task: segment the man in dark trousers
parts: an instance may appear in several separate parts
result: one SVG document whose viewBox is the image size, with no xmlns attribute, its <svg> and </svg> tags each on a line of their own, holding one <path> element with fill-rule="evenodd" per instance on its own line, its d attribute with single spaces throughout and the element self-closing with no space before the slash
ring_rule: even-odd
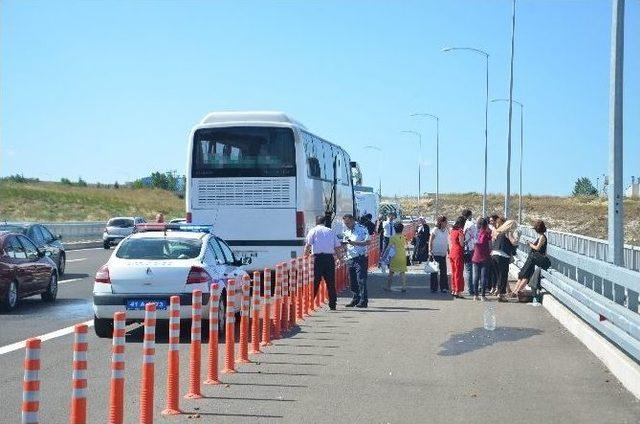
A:
<svg viewBox="0 0 640 424">
<path fill-rule="evenodd" d="M 321 278 L 325 280 L 329 296 L 329 304 L 330 310 L 335 310 L 337 297 L 335 283 L 335 263 L 334 258 L 335 250 L 340 244 L 336 234 L 332 229 L 325 226 L 326 220 L 325 216 L 321 215 L 316 218 L 316 225 L 308 232 L 306 240 L 305 252 L 313 254 L 314 258 L 314 296 L 316 295 Z"/>
<path fill-rule="evenodd" d="M 362 225 L 358 224 L 352 215 L 348 214 L 343 216 L 343 222 L 346 228 L 343 234 L 343 242 L 346 246 L 347 266 L 351 290 L 353 293 L 353 300 L 345 306 L 349 307 L 368 308 L 367 276 L 368 266 L 368 261 L 367 257 L 368 251 L 367 247 L 370 243 L 370 238 L 366 229 Z"/>
</svg>

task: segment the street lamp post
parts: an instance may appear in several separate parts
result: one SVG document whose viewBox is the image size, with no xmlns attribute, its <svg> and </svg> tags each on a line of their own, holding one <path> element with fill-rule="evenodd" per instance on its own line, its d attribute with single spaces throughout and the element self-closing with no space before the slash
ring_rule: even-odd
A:
<svg viewBox="0 0 640 424">
<path fill-rule="evenodd" d="M 519 194 L 518 217 L 519 223 L 523 223 L 522 210 L 523 212 L 522 193 L 522 181 L 523 159 L 523 109 L 524 107 L 522 103 L 518 101 L 512 99 L 512 102 L 520 106 L 520 153 L 519 176 Z M 509 102 L 509 99 L 492 99 L 491 102 Z"/>
<path fill-rule="evenodd" d="M 363 149 L 368 149 L 377 151 L 378 153 L 378 165 L 379 185 L 379 194 L 380 198 L 382 197 L 381 184 L 381 155 L 382 149 L 376 146 L 368 145 L 363 147 L 365 148 Z"/>
<path fill-rule="evenodd" d="M 442 49 L 442 52 L 449 52 L 459 50 L 468 51 L 485 56 L 486 69 L 485 76 L 485 98 L 485 132 L 484 167 L 484 182 L 482 206 L 482 215 L 486 217 L 487 213 L 487 176 L 488 154 L 488 114 L 489 92 L 489 55 L 486 51 L 474 48 L 466 47 L 447 47 Z"/>
<path fill-rule="evenodd" d="M 414 113 L 409 116 L 416 117 L 428 117 L 436 120 L 436 183 L 435 206 L 435 213 L 434 211 L 435 218 L 437 221 L 439 206 L 439 118 L 438 116 L 426 113 Z"/>
<path fill-rule="evenodd" d="M 419 151 L 418 152 L 418 204 L 417 208 L 418 216 L 422 215 L 421 214 L 421 203 L 420 205 L 421 199 L 421 133 L 416 131 L 408 130 L 403 130 L 402 133 L 414 134 L 414 135 L 418 136 Z"/>
</svg>

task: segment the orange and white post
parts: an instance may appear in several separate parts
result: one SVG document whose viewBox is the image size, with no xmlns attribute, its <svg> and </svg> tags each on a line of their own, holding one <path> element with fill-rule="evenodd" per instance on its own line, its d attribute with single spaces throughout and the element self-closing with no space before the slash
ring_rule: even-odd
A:
<svg viewBox="0 0 640 424">
<path fill-rule="evenodd" d="M 236 373 L 235 366 L 235 307 L 235 289 L 236 283 L 234 279 L 229 279 L 227 282 L 227 295 L 225 335 L 225 365 L 221 373 Z"/>
<path fill-rule="evenodd" d="M 251 299 L 250 296 L 250 287 L 251 281 L 249 276 L 245 274 L 242 281 L 241 319 L 240 324 L 239 349 L 239 354 L 237 360 L 238 363 L 251 363 L 248 356 L 248 344 L 249 322 L 249 312 Z"/>
<path fill-rule="evenodd" d="M 188 393 L 184 397 L 188 399 L 195 399 L 202 398 L 201 389 L 201 330 L 202 308 L 202 290 L 193 290 L 192 295 L 192 311 L 191 334 L 191 339 L 189 365 L 189 388 Z"/>
<path fill-rule="evenodd" d="M 211 283 L 210 288 L 209 315 L 209 330 L 208 353 L 208 371 L 207 378 L 203 383 L 207 385 L 215 385 L 220 384 L 218 376 L 219 361 L 218 360 L 219 326 L 219 305 L 221 293 L 219 283 Z"/>
<path fill-rule="evenodd" d="M 290 263 L 289 272 L 289 300 L 290 306 L 288 323 L 289 325 L 288 329 L 292 329 L 296 324 L 296 315 L 297 293 L 296 287 L 297 269 L 297 263 L 296 259 L 292 259 Z"/>
<path fill-rule="evenodd" d="M 302 256 L 297 259 L 297 296 L 298 298 L 297 303 L 296 316 L 297 320 L 303 320 L 305 315 L 304 300 L 304 288 L 305 280 L 304 276 L 306 273 L 305 269 L 304 260 Z"/>
<path fill-rule="evenodd" d="M 86 424 L 87 420 L 87 372 L 88 326 L 85 324 L 76 324 L 74 328 L 73 360 L 72 367 L 72 392 L 70 412 L 70 424 Z"/>
<path fill-rule="evenodd" d="M 153 424 L 154 397 L 154 380 L 155 338 L 156 316 L 156 307 L 155 303 L 146 303 L 145 308 L 143 350 L 142 373 L 140 383 L 140 415 L 139 424 Z"/>
<path fill-rule="evenodd" d="M 271 341 L 271 270 L 265 267 L 264 274 L 264 281 L 263 320 L 262 339 L 261 346 L 269 346 L 272 344 Z"/>
<path fill-rule="evenodd" d="M 250 354 L 257 354 L 261 353 L 260 348 L 260 314 L 261 304 L 260 285 L 261 281 L 259 272 L 255 271 L 253 274 L 252 299 L 251 312 L 251 347 Z"/>
<path fill-rule="evenodd" d="M 40 365 L 41 339 L 33 338 L 26 341 L 26 346 L 24 363 L 23 396 L 21 418 L 22 424 L 39 424 L 40 383 L 39 377 Z"/>
<path fill-rule="evenodd" d="M 281 333 L 288 331 L 289 325 L 289 272 L 288 268 L 287 263 L 282 263 L 282 270 L 283 274 L 282 277 L 282 299 L 281 322 Z"/>
<path fill-rule="evenodd" d="M 307 256 L 308 263 L 308 267 L 309 271 L 308 274 L 309 281 L 308 279 L 308 284 L 309 288 L 308 293 L 309 311 L 310 313 L 315 311 L 314 290 L 314 259 L 312 255 Z"/>
<path fill-rule="evenodd" d="M 108 418 L 108 424 L 124 424 L 124 395 L 125 373 L 125 332 L 126 316 L 125 312 L 116 312 L 114 315 L 114 325 L 112 341 L 111 376 Z"/>
<path fill-rule="evenodd" d="M 281 336 L 281 320 L 282 298 L 282 291 L 281 289 L 283 272 L 282 262 L 276 265 L 275 293 L 274 300 L 274 304 L 273 335 L 274 339 L 279 339 Z"/>
<path fill-rule="evenodd" d="M 169 310 L 169 340 L 167 373 L 166 386 L 166 408 L 162 411 L 162 415 L 177 415 L 181 413 L 179 405 L 179 384 L 180 380 L 179 375 L 179 356 L 180 334 L 180 296 L 171 296 Z"/>
</svg>

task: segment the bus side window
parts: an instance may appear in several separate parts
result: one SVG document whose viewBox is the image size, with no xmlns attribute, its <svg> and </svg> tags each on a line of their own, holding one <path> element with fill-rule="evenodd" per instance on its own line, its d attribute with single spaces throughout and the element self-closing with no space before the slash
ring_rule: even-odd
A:
<svg viewBox="0 0 640 424">
<path fill-rule="evenodd" d="M 314 178 L 320 179 L 321 177 L 320 164 L 317 158 L 313 157 L 309 157 L 307 160 L 308 166 L 308 173 L 309 177 Z"/>
</svg>

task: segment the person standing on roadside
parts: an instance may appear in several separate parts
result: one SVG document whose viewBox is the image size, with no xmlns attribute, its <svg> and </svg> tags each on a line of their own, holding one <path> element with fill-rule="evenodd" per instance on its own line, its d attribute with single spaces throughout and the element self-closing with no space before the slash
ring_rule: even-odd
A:
<svg viewBox="0 0 640 424">
<path fill-rule="evenodd" d="M 451 267 L 452 281 L 452 287 L 451 291 L 453 296 L 457 298 L 464 298 L 462 294 L 464 290 L 464 280 L 463 276 L 464 262 L 463 258 L 464 250 L 464 235 L 463 231 L 466 220 L 464 217 L 460 216 L 456 221 L 450 233 L 449 244 L 450 248 L 449 259 Z"/>
<path fill-rule="evenodd" d="M 430 229 L 424 218 L 420 217 L 419 220 L 419 226 L 412 243 L 414 246 L 412 261 L 415 263 L 419 263 L 428 261 L 429 253 L 429 247 Z"/>
<path fill-rule="evenodd" d="M 334 261 L 335 248 L 341 246 L 336 234 L 332 229 L 325 226 L 326 220 L 324 214 L 316 217 L 316 226 L 309 231 L 306 238 L 305 253 L 309 254 L 313 254 L 314 264 L 314 296 L 316 295 L 321 279 L 324 279 L 329 296 L 329 306 L 330 310 L 336 310 L 335 266 L 335 259 Z"/>
<path fill-rule="evenodd" d="M 387 219 L 383 224 L 383 230 L 384 244 L 383 251 L 387 245 L 389 240 L 395 233 L 394 227 L 395 221 L 397 217 L 396 213 L 390 212 Z"/>
<path fill-rule="evenodd" d="M 439 273 L 439 285 L 440 291 L 444 293 L 448 291 L 448 279 L 446 258 L 448 251 L 448 227 L 447 218 L 444 216 L 440 216 L 437 220 L 436 225 L 431 234 L 429 242 L 430 259 L 438 263 Z M 438 288 L 432 279 L 431 284 L 431 292 L 437 292 Z"/>
<path fill-rule="evenodd" d="M 468 292 L 470 296 L 475 296 L 478 294 L 474 292 L 473 279 L 473 269 L 472 258 L 477 236 L 477 229 L 476 224 L 473 220 L 473 215 L 471 209 L 464 209 L 461 214 L 466 220 L 463 230 L 464 236 L 464 250 L 463 254 L 464 270 L 463 276 L 468 288 Z"/>
<path fill-rule="evenodd" d="M 509 220 L 500 225 L 493 233 L 493 238 L 491 255 L 494 266 L 497 272 L 497 293 L 499 302 L 507 302 L 505 297 L 507 292 L 509 265 L 518 245 L 518 240 L 514 234 L 517 227 L 517 221 Z"/>
<path fill-rule="evenodd" d="M 367 247 L 370 242 L 369 235 L 366 229 L 361 225 L 357 223 L 353 215 L 348 214 L 343 216 L 343 222 L 346 228 L 343 234 L 343 243 L 346 247 L 347 268 L 349 277 L 351 291 L 353 292 L 353 297 L 351 302 L 346 305 L 346 307 L 368 308 L 367 279 L 368 264 L 367 251 Z"/>
<path fill-rule="evenodd" d="M 372 215 L 367 213 L 368 214 L 363 215 L 360 222 L 367 230 L 369 234 L 370 235 L 374 235 L 376 230 L 376 226 L 375 225 L 372 221 Z"/>
<path fill-rule="evenodd" d="M 474 293 L 476 293 L 472 299 L 486 301 L 486 295 L 487 281 L 489 269 L 491 246 L 492 237 L 488 227 L 488 221 L 484 218 L 479 218 L 477 222 L 477 239 L 472 257 L 473 269 L 473 279 Z"/>
<path fill-rule="evenodd" d="M 156 214 L 155 221 L 157 223 L 163 223 L 165 222 L 164 218 L 164 214 L 161 212 L 160 212 Z"/>
<path fill-rule="evenodd" d="M 387 247 L 383 256 L 390 255 L 390 250 L 395 251 L 389 262 L 389 270 L 386 287 L 382 289 L 390 292 L 394 273 L 399 273 L 402 285 L 401 291 L 402 293 L 406 292 L 406 287 L 407 283 L 406 276 L 407 267 L 406 244 L 406 240 L 403 234 L 404 225 L 400 222 L 396 222 L 394 225 L 395 234 L 390 239 Z"/>
</svg>

